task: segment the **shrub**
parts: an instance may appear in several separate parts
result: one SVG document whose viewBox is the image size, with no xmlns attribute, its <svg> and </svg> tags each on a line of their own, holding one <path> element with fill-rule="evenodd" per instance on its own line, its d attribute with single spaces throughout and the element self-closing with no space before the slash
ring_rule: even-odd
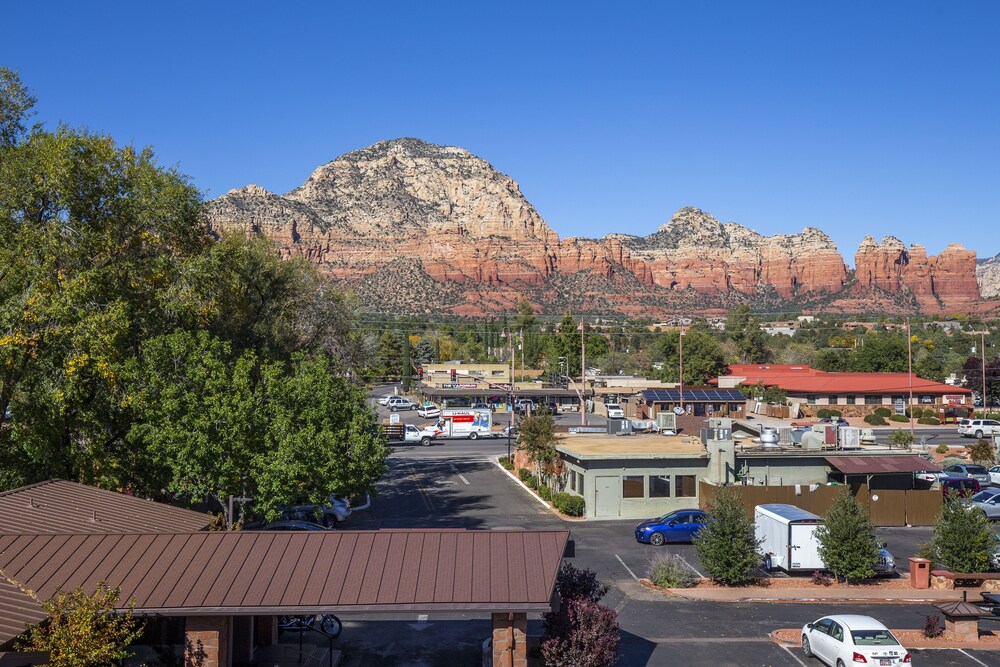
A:
<svg viewBox="0 0 1000 667">
<path fill-rule="evenodd" d="M 502 467 L 509 471 L 513 470 L 514 466 L 513 462 L 510 457 L 504 456 L 499 458 L 499 462 Z"/>
<path fill-rule="evenodd" d="M 721 487 L 712 502 L 706 524 L 696 535 L 693 541 L 705 572 L 715 580 L 726 585 L 741 585 L 753 580 L 752 573 L 760 564 L 761 558 L 758 552 L 760 541 L 756 537 L 753 519 L 741 502 L 738 493 L 730 487 Z"/>
<path fill-rule="evenodd" d="M 556 589 L 563 601 L 578 599 L 586 599 L 597 604 L 609 590 L 609 586 L 597 580 L 595 571 L 588 569 L 580 569 L 565 561 L 561 566 L 557 576 Z"/>
<path fill-rule="evenodd" d="M 842 417 L 843 415 L 842 411 L 835 409 L 829 409 L 828 412 L 828 416 L 833 417 Z"/>
<path fill-rule="evenodd" d="M 874 409 L 873 414 L 877 415 L 881 417 L 886 418 L 892 414 L 892 410 L 885 406 L 881 406 Z"/>
<path fill-rule="evenodd" d="M 942 506 L 941 511 L 935 523 L 929 549 L 933 562 L 955 573 L 972 573 L 985 571 L 989 565 L 990 557 L 996 550 L 998 537 L 985 513 L 981 511 L 971 511 L 966 503 L 959 501 L 957 494 L 951 492 Z"/>
<path fill-rule="evenodd" d="M 949 446 L 943 443 L 938 445 L 935 449 L 936 453 L 941 454 L 947 454 L 950 450 Z"/>
<path fill-rule="evenodd" d="M 894 422 L 908 422 L 910 418 L 904 415 L 894 414 L 889 417 L 888 419 Z"/>
<path fill-rule="evenodd" d="M 941 625 L 941 618 L 937 615 L 926 615 L 923 629 L 923 633 L 925 637 L 933 639 L 942 635 L 944 631 L 943 627 Z"/>
<path fill-rule="evenodd" d="M 558 493 L 553 496 L 553 504 L 555 508 L 564 514 L 571 516 L 583 516 L 585 509 L 585 501 L 583 497 L 574 495 L 567 493 Z"/>
<path fill-rule="evenodd" d="M 924 416 L 916 421 L 920 424 L 927 425 L 938 425 L 941 423 L 939 419 L 935 417 L 928 417 Z"/>
<path fill-rule="evenodd" d="M 821 408 L 816 411 L 816 416 L 820 418 L 831 417 L 831 411 L 826 408 Z"/>
<path fill-rule="evenodd" d="M 845 487 L 839 492 L 830 508 L 824 516 L 824 523 L 816 529 L 815 534 L 819 545 L 818 550 L 821 559 L 838 580 L 854 581 L 869 578 L 874 575 L 873 566 L 878 557 L 879 542 L 867 512 L 856 500 Z"/>
<path fill-rule="evenodd" d="M 528 479 L 534 475 L 531 470 L 526 468 L 522 468 L 518 470 L 518 475 L 521 481 L 526 483 Z"/>
<path fill-rule="evenodd" d="M 995 462 L 995 452 L 992 443 L 985 439 L 980 439 L 974 444 L 966 448 L 974 462 L 978 464 L 991 465 Z"/>
<path fill-rule="evenodd" d="M 963 457 L 953 456 L 949 456 L 944 458 L 941 465 L 944 469 L 953 465 L 964 464 L 968 462 Z"/>
<path fill-rule="evenodd" d="M 832 580 L 830 576 L 826 574 L 819 570 L 812 572 L 811 581 L 814 585 L 828 586 L 832 585 Z"/>
<path fill-rule="evenodd" d="M 888 425 L 884 418 L 878 415 L 874 414 L 864 416 L 864 422 L 870 425 L 875 426 L 881 426 Z"/>
<path fill-rule="evenodd" d="M 538 493 L 540 497 L 544 500 L 549 501 L 552 499 L 552 491 L 550 487 L 544 484 L 542 484 L 538 489 Z"/>
<path fill-rule="evenodd" d="M 898 429 L 892 433 L 889 439 L 890 445 L 902 448 L 910 448 L 914 440 L 914 435 L 908 430 Z"/>
<path fill-rule="evenodd" d="M 655 585 L 665 588 L 687 588 L 693 586 L 696 581 L 696 576 L 677 554 L 658 554 L 649 560 L 648 577 Z"/>
<path fill-rule="evenodd" d="M 923 409 L 917 407 L 912 408 L 906 408 L 904 413 L 907 417 L 911 416 L 916 419 L 923 417 L 924 413 Z"/>
<path fill-rule="evenodd" d="M 528 479 L 524 480 L 524 483 L 529 489 L 536 490 L 538 489 L 538 480 L 536 476 L 532 474 L 533 475 L 529 475 Z"/>
<path fill-rule="evenodd" d="M 616 612 L 612 609 L 585 599 L 570 600 L 565 606 L 565 612 L 546 616 L 546 630 L 540 647 L 546 667 L 607 667 L 617 662 L 617 651 L 621 637 Z"/>
</svg>

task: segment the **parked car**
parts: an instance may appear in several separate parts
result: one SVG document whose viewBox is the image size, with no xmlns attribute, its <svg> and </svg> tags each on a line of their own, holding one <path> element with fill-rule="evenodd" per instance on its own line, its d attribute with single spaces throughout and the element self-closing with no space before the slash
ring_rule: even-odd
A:
<svg viewBox="0 0 1000 667">
<path fill-rule="evenodd" d="M 1000 465 L 995 465 L 989 469 L 992 484 L 996 485 L 1000 485 Z"/>
<path fill-rule="evenodd" d="M 544 403 L 539 404 L 538 407 L 539 412 L 543 411 L 548 414 L 554 416 L 558 415 L 558 406 L 557 402 L 553 401 L 549 401 Z"/>
<path fill-rule="evenodd" d="M 959 424 L 957 430 L 959 435 L 980 439 L 988 435 L 991 436 L 1000 434 L 1000 421 L 989 419 L 963 419 Z"/>
<path fill-rule="evenodd" d="M 394 412 L 398 410 L 413 410 L 419 408 L 418 404 L 409 399 L 399 396 L 394 396 L 389 398 L 385 405 L 389 410 Z"/>
<path fill-rule="evenodd" d="M 325 527 L 330 528 L 334 527 L 339 523 L 346 521 L 351 516 L 352 510 L 348 501 L 335 495 L 329 495 L 329 505 L 320 508 L 320 514 L 318 518 L 315 505 L 304 502 L 280 508 L 282 520 L 299 520 L 319 523 Z"/>
<path fill-rule="evenodd" d="M 988 486 L 992 484 L 992 479 L 988 470 L 984 466 L 969 464 L 955 464 L 944 469 L 944 476 L 955 477 L 970 477 L 979 481 L 981 486 Z"/>
<path fill-rule="evenodd" d="M 264 526 L 254 530 L 273 531 L 324 531 L 329 529 L 314 522 L 301 520 L 281 520 L 264 525 Z"/>
<path fill-rule="evenodd" d="M 704 512 L 699 510 L 676 510 L 659 517 L 644 521 L 635 527 L 635 537 L 638 542 L 659 546 L 669 542 L 690 542 L 697 532 L 706 524 L 708 515 Z"/>
<path fill-rule="evenodd" d="M 623 409 L 617 404 L 611 403 L 606 404 L 607 417 L 610 419 L 621 419 L 625 418 L 625 414 Z"/>
<path fill-rule="evenodd" d="M 536 409 L 533 399 L 519 399 L 515 402 L 514 409 L 515 414 L 533 414 Z"/>
<path fill-rule="evenodd" d="M 938 478 L 942 492 L 945 495 L 954 490 L 959 496 L 964 497 L 972 496 L 980 492 L 982 488 L 978 480 L 970 477 L 951 477 L 943 476 Z"/>
<path fill-rule="evenodd" d="M 974 495 L 970 498 L 971 505 L 980 509 L 991 520 L 995 520 L 1000 519 L 1000 489 L 986 489 Z"/>
<path fill-rule="evenodd" d="M 803 627 L 801 638 L 802 648 L 807 657 L 815 657 L 828 665 L 839 667 L 861 663 L 883 667 L 911 664 L 911 656 L 892 634 L 884 624 L 869 616 L 853 615 L 836 615 L 822 618 Z"/>
<path fill-rule="evenodd" d="M 435 405 L 425 405 L 417 409 L 417 415 L 422 418 L 427 419 L 435 419 L 441 416 L 441 410 L 439 406 Z"/>
<path fill-rule="evenodd" d="M 942 472 L 926 471 L 914 472 L 915 479 L 932 485 L 942 476 Z"/>
</svg>

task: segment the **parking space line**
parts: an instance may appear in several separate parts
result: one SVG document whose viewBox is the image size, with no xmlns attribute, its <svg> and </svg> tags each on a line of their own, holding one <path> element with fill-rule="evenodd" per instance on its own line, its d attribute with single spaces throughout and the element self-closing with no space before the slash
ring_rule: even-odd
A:
<svg viewBox="0 0 1000 667">
<path fill-rule="evenodd" d="M 459 477 L 464 484 L 469 485 L 470 485 L 470 483 L 462 474 L 458 472 L 457 468 L 453 465 L 451 465 L 451 468 L 454 473 Z"/>
<path fill-rule="evenodd" d="M 625 563 L 618 554 L 615 554 L 615 557 L 635 580 L 638 581 L 639 579 L 635 574 Z"/>
<path fill-rule="evenodd" d="M 984 667 L 989 667 L 988 665 L 975 657 L 967 653 L 962 649 L 957 649 L 959 653 L 961 653 Z"/>
<path fill-rule="evenodd" d="M 783 649 L 800 665 L 803 667 L 807 667 L 805 663 L 786 646 L 782 645 L 778 645 Z"/>
<path fill-rule="evenodd" d="M 697 574 L 700 578 L 705 579 L 706 577 L 695 568 L 688 563 L 680 554 L 675 554 L 684 564 Z"/>
</svg>

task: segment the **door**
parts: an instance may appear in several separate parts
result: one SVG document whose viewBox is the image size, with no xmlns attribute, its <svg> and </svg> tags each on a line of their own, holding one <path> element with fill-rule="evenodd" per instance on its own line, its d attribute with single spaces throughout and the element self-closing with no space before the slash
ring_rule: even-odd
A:
<svg viewBox="0 0 1000 667">
<path fill-rule="evenodd" d="M 818 553 L 818 543 L 814 534 L 818 524 L 793 524 L 789 526 L 790 531 L 789 548 L 789 560 L 787 569 L 805 569 L 812 570 L 824 568 L 824 564 Z"/>
<path fill-rule="evenodd" d="M 826 652 L 824 656 L 830 664 L 836 664 L 837 659 L 841 656 L 844 651 L 844 640 L 845 632 L 843 627 L 835 621 L 831 623 L 828 637 L 825 643 Z"/>
<path fill-rule="evenodd" d="M 619 511 L 620 501 L 620 477 L 614 476 L 598 476 L 595 482 L 595 517 L 618 517 L 620 513 Z"/>
<path fill-rule="evenodd" d="M 806 635 L 809 639 L 812 652 L 823 660 L 829 661 L 829 654 L 831 647 L 829 634 L 832 623 L 831 619 L 822 619 L 815 623 L 813 629 Z"/>
</svg>

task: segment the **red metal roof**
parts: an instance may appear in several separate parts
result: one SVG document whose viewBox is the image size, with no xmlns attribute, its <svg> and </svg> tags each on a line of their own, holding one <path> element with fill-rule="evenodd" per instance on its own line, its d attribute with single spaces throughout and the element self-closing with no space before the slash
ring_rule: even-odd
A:
<svg viewBox="0 0 1000 667">
<path fill-rule="evenodd" d="M 0 535 L 0 570 L 44 600 L 60 588 L 93 590 L 100 580 L 120 589 L 123 602 L 133 598 L 138 612 L 171 615 L 233 615 L 381 611 L 549 611 L 555 580 L 569 534 L 565 531 L 473 531 L 467 530 L 402 530 L 299 532 L 207 532 L 162 534 L 40 535 Z M 23 603 L 28 599 L 8 585 L 0 590 L 0 643 L 23 631 L 23 620 L 33 618 Z"/>
<path fill-rule="evenodd" d="M 880 474 L 925 472 L 939 472 L 942 468 L 919 456 L 910 455 L 902 456 L 833 456 L 825 457 L 826 461 L 843 473 L 848 474 Z"/>
<path fill-rule="evenodd" d="M 912 389 L 915 394 L 972 394 L 969 389 L 958 387 L 920 378 L 914 374 L 904 373 L 832 372 L 822 371 L 803 365 L 771 364 L 734 364 L 729 367 L 730 375 L 746 378 L 742 385 L 760 384 L 779 387 L 790 392 L 825 394 L 869 394 L 906 393 L 910 390 L 912 377 Z"/>
<path fill-rule="evenodd" d="M 209 517 L 205 514 L 125 494 L 63 480 L 55 479 L 0 493 L 0 534 L 78 533 L 169 532 L 199 531 L 208 527 Z"/>
</svg>

